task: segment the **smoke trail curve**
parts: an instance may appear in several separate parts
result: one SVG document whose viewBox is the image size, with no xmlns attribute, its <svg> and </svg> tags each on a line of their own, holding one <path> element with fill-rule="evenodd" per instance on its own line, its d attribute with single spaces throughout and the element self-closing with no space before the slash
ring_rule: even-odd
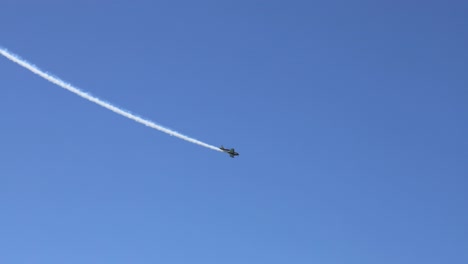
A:
<svg viewBox="0 0 468 264">
<path fill-rule="evenodd" d="M 137 122 L 144 125 L 184 140 L 207 148 L 212 150 L 221 151 L 219 148 L 187 136 L 180 133 L 164 127 L 153 122 L 149 120 L 144 119 L 129 112 L 113 105 L 87 93 L 77 88 L 72 85 L 65 82 L 60 79 L 53 76 L 39 69 L 39 68 L 16 55 L 11 53 L 5 49 L 0 47 L 0 54 L 12 61 L 34 73 L 47 80 L 48 81 L 57 85 L 81 97 L 99 105 L 107 109 Z"/>
</svg>

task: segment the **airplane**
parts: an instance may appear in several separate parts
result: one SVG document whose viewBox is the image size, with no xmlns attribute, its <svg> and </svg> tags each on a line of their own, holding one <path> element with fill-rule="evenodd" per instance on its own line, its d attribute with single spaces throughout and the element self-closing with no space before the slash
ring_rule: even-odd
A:
<svg viewBox="0 0 468 264">
<path fill-rule="evenodd" d="M 234 148 L 229 149 L 225 148 L 222 146 L 219 148 L 226 153 L 230 155 L 231 158 L 235 158 L 234 157 L 239 155 L 239 153 L 235 152 Z"/>
</svg>

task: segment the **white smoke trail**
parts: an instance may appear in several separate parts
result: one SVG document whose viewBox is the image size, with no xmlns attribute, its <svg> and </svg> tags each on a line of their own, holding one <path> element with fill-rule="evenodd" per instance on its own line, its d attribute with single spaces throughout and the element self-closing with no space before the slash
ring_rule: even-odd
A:
<svg viewBox="0 0 468 264">
<path fill-rule="evenodd" d="M 34 73 L 51 82 L 79 96 L 97 104 L 105 108 L 125 117 L 152 128 L 187 141 L 216 151 L 221 151 L 219 148 L 184 135 L 172 130 L 159 125 L 151 121 L 144 119 L 129 112 L 125 110 L 119 108 L 115 106 L 89 94 L 49 74 L 41 70 L 37 67 L 26 61 L 22 59 L 18 56 L 0 47 L 0 54 L 12 61 L 29 70 Z"/>
</svg>

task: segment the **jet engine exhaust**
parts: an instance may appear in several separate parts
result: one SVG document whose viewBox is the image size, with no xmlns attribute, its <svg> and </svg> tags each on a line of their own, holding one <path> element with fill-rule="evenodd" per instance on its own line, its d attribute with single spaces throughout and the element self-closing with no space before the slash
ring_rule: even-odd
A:
<svg viewBox="0 0 468 264">
<path fill-rule="evenodd" d="M 126 110 L 120 108 L 91 95 L 68 83 L 43 71 L 37 67 L 16 55 L 0 47 L 0 54 L 21 66 L 45 79 L 50 82 L 59 86 L 81 97 L 105 108 L 127 118 L 144 125 L 170 135 L 181 139 L 204 147 L 213 150 L 223 152 L 219 148 L 182 134 L 157 124 L 152 121 L 142 118 L 133 114 Z"/>
</svg>

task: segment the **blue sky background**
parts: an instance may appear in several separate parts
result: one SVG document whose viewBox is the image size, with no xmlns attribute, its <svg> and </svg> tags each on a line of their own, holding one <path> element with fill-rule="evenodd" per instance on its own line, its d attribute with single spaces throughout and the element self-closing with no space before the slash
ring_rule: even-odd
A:
<svg viewBox="0 0 468 264">
<path fill-rule="evenodd" d="M 211 144 L 237 148 L 241 155 L 235 159 L 142 126 L 82 99 L 42 79 L 7 60 L 0 57 L 0 120 L 0 263 L 166 263 L 270 263 L 468 263 L 468 138 L 468 34 L 467 1 L 222 1 L 45 1 L 2 0 L 0 23 L 0 45 L 82 89 L 151 120 Z"/>
</svg>

